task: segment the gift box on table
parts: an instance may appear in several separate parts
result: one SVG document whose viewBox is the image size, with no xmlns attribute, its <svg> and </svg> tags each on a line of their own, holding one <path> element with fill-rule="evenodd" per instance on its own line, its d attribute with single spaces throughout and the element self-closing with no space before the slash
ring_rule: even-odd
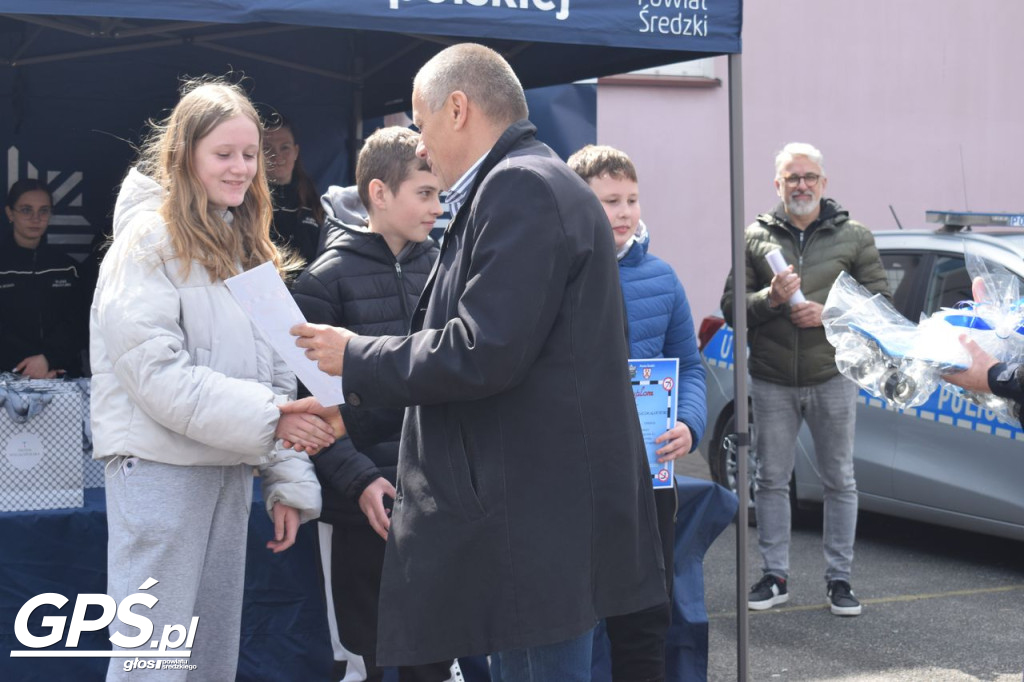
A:
<svg viewBox="0 0 1024 682">
<path fill-rule="evenodd" d="M 16 511 L 76 507 L 83 506 L 83 433 L 82 426 L 83 400 L 81 392 L 72 384 L 57 380 L 0 379 L 0 495 L 0 511 Z"/>
</svg>

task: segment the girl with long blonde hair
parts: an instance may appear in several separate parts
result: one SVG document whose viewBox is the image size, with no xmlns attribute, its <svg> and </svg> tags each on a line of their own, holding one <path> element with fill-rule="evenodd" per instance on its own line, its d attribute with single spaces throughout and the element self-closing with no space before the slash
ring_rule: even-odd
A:
<svg viewBox="0 0 1024 682">
<path fill-rule="evenodd" d="M 312 414 L 281 414 L 279 407 L 294 398 L 296 380 L 231 296 L 223 279 L 271 260 L 281 270 L 282 260 L 269 238 L 271 206 L 264 162 L 261 121 L 241 87 L 208 77 L 187 83 L 171 115 L 155 128 L 122 185 L 115 208 L 113 242 L 101 268 L 91 310 L 92 406 L 94 457 L 107 462 L 108 594 L 118 602 L 141 589 L 160 600 L 145 613 L 154 626 L 154 633 L 139 633 L 115 620 L 110 629 L 115 649 L 149 648 L 150 636 L 199 617 L 189 661 L 203 679 L 234 679 L 238 655 L 247 530 L 254 467 L 260 470 L 267 510 L 275 524 L 275 538 L 267 546 L 276 553 L 293 545 L 298 524 L 320 514 L 320 490 L 308 456 L 334 441 L 333 427 Z M 113 658 L 107 680 L 154 675 L 167 681 L 167 671 L 125 670 L 120 659 Z M 296 450 L 285 449 L 281 440 L 296 444 Z"/>
</svg>

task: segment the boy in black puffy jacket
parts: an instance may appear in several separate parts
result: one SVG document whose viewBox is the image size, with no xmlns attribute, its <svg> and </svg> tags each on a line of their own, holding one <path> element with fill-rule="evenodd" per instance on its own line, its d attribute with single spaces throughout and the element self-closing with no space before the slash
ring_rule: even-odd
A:
<svg viewBox="0 0 1024 682">
<path fill-rule="evenodd" d="M 439 200 L 439 182 L 425 161 L 415 155 L 420 136 L 407 128 L 391 127 L 378 130 L 365 141 L 357 162 L 355 188 L 331 187 L 322 199 L 327 210 L 325 250 L 296 281 L 292 294 L 309 322 L 342 327 L 367 335 L 406 335 L 413 311 L 439 250 L 428 236 L 442 210 Z M 324 497 L 321 520 L 333 526 L 330 581 L 341 644 L 365 659 L 368 681 L 381 680 L 383 673 L 376 665 L 377 606 L 391 501 L 395 496 L 395 478 L 403 409 L 365 411 L 347 404 L 344 417 L 378 425 L 379 441 L 359 449 L 345 436 L 313 459 Z M 398 669 L 401 682 L 441 682 L 448 679 L 451 661 Z"/>
</svg>

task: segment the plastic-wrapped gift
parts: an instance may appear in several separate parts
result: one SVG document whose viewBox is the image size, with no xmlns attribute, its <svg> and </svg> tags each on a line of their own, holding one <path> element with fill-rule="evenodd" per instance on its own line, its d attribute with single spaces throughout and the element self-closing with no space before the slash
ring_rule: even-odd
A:
<svg viewBox="0 0 1024 682">
<path fill-rule="evenodd" d="M 836 363 L 839 371 L 869 393 L 900 409 L 922 405 L 940 385 L 995 413 L 998 418 L 1008 423 L 1018 424 L 1018 407 L 1011 401 L 987 394 L 968 392 L 941 381 L 941 376 L 966 369 L 971 359 L 959 340 L 960 335 L 967 335 L 993 356 L 1004 361 L 1024 359 L 1024 305 L 1017 294 L 1019 280 L 1011 274 L 968 252 L 966 263 L 974 282 L 974 301 L 964 301 L 957 309 L 943 308 L 915 324 L 903 316 L 881 295 L 872 295 L 846 273 L 841 273 L 832 287 L 824 308 L 822 318 L 827 337 L 836 349 Z"/>
<path fill-rule="evenodd" d="M 6 375 L 0 378 L 0 492 L 0 511 L 14 511 L 77 507 L 83 506 L 83 441 L 82 422 L 83 396 L 74 383 L 58 380 L 28 380 Z"/>
</svg>

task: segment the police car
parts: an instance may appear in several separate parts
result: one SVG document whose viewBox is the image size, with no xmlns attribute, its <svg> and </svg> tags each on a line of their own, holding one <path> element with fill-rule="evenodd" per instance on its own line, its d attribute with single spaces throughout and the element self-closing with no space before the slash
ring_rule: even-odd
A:
<svg viewBox="0 0 1024 682">
<path fill-rule="evenodd" d="M 854 457 L 860 509 L 1024 541 L 1024 434 L 1018 425 L 997 420 L 994 414 L 946 390 L 939 389 L 921 406 L 902 410 L 863 391 L 859 393 Z M 905 230 L 874 233 L 897 309 L 912 321 L 971 299 L 971 278 L 965 265 L 965 248 L 1017 275 L 1024 291 L 1024 230 L 1024 215 L 928 212 L 928 221 L 943 224 L 938 230 Z M 707 371 L 709 427 L 701 445 L 714 481 L 737 490 L 733 387 L 733 332 L 719 316 L 704 319 L 699 336 Z M 805 426 L 799 434 L 791 497 L 796 509 L 822 503 L 823 495 L 809 432 Z M 755 452 L 750 447 L 748 470 L 753 479 Z M 750 480 L 751 500 L 756 496 L 756 484 Z M 755 415 L 751 415 L 751 431 L 756 430 Z M 981 232 L 971 228 L 996 225 Z"/>
</svg>

